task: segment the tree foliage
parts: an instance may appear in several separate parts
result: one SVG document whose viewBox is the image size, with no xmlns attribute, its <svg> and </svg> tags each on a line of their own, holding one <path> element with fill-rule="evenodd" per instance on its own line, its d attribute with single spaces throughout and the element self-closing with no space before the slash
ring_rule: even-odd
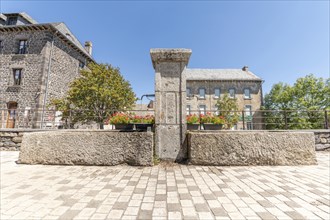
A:
<svg viewBox="0 0 330 220">
<path fill-rule="evenodd" d="M 81 70 L 81 75 L 72 82 L 66 97 L 62 99 L 53 100 L 52 103 L 58 110 L 63 112 L 64 119 L 68 119 L 70 116 L 70 121 L 73 123 L 79 122 L 84 123 L 93 121 L 99 123 L 102 129 L 104 121 L 113 113 L 120 110 L 127 110 L 131 108 L 135 102 L 136 98 L 129 82 L 124 79 L 118 68 L 115 68 L 108 64 L 100 64 L 90 63 L 87 69 Z"/>
<path fill-rule="evenodd" d="M 265 95 L 263 110 L 273 110 L 264 114 L 266 126 L 267 129 L 303 129 L 307 128 L 312 129 L 323 128 L 324 126 L 325 110 L 330 110 L 330 79 L 317 78 L 311 74 L 305 77 L 297 79 L 293 86 L 286 84 L 280 82 L 274 85 L 269 93 Z"/>
<path fill-rule="evenodd" d="M 239 116 L 237 99 L 235 98 L 230 98 L 228 94 L 226 93 L 218 100 L 216 105 L 218 109 L 219 113 L 219 115 L 224 117 L 225 121 L 226 121 L 225 128 L 228 129 L 232 128 L 239 120 Z"/>
</svg>

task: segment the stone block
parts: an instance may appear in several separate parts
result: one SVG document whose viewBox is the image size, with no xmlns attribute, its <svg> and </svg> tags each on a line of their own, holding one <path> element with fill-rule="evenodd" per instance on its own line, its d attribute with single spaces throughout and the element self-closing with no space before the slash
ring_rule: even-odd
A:
<svg viewBox="0 0 330 220">
<path fill-rule="evenodd" d="M 247 165 L 312 165 L 317 163 L 315 153 L 314 134 L 311 132 L 277 132 L 255 131 L 248 132 L 238 131 L 219 131 L 217 132 L 192 132 L 188 133 L 188 145 L 189 159 L 192 164 L 199 165 L 222 165 L 229 166 L 236 165 L 240 166 Z"/>
<path fill-rule="evenodd" d="M 317 151 L 330 150 L 330 143 L 328 144 L 317 144 L 316 143 L 315 148 Z"/>
<path fill-rule="evenodd" d="M 19 157 L 19 162 L 29 164 L 48 164 L 71 165 L 116 165 L 124 163 L 131 165 L 151 166 L 153 163 L 153 132 L 125 132 L 107 131 L 75 130 L 73 131 L 50 131 L 34 133 L 28 133 L 24 134 Z"/>
<path fill-rule="evenodd" d="M 16 136 L 18 137 L 15 137 L 11 140 L 15 143 L 21 143 L 22 141 L 22 136 Z"/>
</svg>

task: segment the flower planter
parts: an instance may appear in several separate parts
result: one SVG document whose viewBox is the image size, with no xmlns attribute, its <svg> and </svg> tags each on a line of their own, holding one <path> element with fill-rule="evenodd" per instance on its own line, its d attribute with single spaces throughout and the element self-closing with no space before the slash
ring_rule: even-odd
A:
<svg viewBox="0 0 330 220">
<path fill-rule="evenodd" d="M 115 124 L 115 128 L 116 130 L 125 131 L 132 131 L 133 129 L 133 124 Z"/>
<path fill-rule="evenodd" d="M 223 124 L 211 124 L 205 123 L 204 125 L 203 123 L 204 130 L 221 130 L 223 126 Z"/>
<path fill-rule="evenodd" d="M 199 124 L 187 124 L 187 130 L 198 130 L 199 128 Z"/>
<path fill-rule="evenodd" d="M 145 124 L 135 123 L 137 124 L 133 124 L 135 125 L 135 129 L 138 131 L 147 131 L 148 127 L 151 127 L 151 130 L 153 130 L 153 124 Z"/>
</svg>

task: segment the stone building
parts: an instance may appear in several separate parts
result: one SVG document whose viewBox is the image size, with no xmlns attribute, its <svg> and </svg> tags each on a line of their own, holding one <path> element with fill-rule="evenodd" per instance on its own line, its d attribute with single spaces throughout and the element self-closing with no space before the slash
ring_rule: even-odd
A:
<svg viewBox="0 0 330 220">
<path fill-rule="evenodd" d="M 0 128 L 38 127 L 51 126 L 47 121 L 54 121 L 54 115 L 49 114 L 46 107 L 51 99 L 63 97 L 67 90 L 70 82 L 79 75 L 80 69 L 85 67 L 88 62 L 93 62 L 91 42 L 86 42 L 84 47 L 63 22 L 55 23 L 38 23 L 25 13 L 11 13 L 9 14 L 0 14 L 0 115 Z"/>
<path fill-rule="evenodd" d="M 241 69 L 191 69 L 187 68 L 185 72 L 187 83 L 186 81 L 187 87 L 186 91 L 187 97 L 186 104 L 187 102 L 186 110 L 187 114 L 204 114 L 208 112 L 217 113 L 218 111 L 216 104 L 219 99 L 226 93 L 231 97 L 237 99 L 239 110 L 239 114 L 242 115 L 241 111 L 245 111 L 245 118 L 244 129 L 256 129 L 261 128 L 261 116 L 259 116 L 257 111 L 259 110 L 263 102 L 262 85 L 263 80 L 254 74 L 245 66 Z M 235 129 L 241 129 L 244 127 L 241 121 L 235 127 Z"/>
</svg>

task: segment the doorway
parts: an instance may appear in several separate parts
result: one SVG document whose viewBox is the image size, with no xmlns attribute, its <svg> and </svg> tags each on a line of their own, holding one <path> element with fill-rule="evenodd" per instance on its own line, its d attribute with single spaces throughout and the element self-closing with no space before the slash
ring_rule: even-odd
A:
<svg viewBox="0 0 330 220">
<path fill-rule="evenodd" d="M 15 128 L 16 112 L 18 104 L 15 102 L 8 102 L 7 107 L 8 105 L 8 112 L 7 119 L 6 128 Z"/>
</svg>

